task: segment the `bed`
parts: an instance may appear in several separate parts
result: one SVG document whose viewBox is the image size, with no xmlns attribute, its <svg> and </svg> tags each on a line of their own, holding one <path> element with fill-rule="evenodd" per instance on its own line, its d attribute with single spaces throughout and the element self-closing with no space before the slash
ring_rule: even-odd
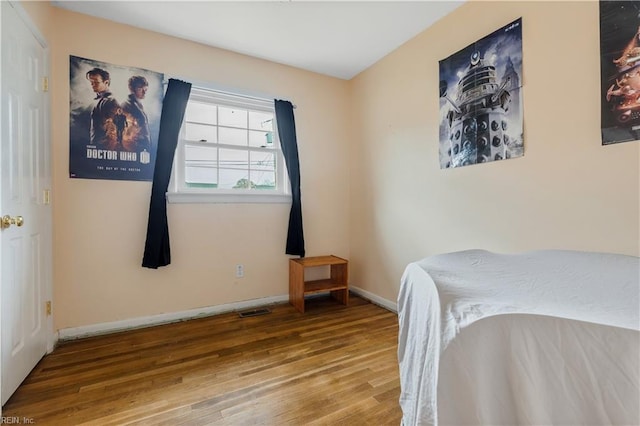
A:
<svg viewBox="0 0 640 426">
<path fill-rule="evenodd" d="M 483 250 L 468 250 L 428 257 L 408 265 L 404 272 L 398 297 L 399 337 L 398 356 L 400 369 L 402 425 L 603 425 L 607 424 L 640 425 L 640 307 L 640 258 L 617 254 L 554 250 L 545 250 L 514 254 L 498 254 Z"/>
</svg>

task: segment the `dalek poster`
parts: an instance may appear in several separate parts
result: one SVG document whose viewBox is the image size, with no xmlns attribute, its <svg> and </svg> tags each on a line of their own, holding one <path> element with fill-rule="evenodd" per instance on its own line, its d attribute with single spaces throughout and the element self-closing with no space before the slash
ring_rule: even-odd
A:
<svg viewBox="0 0 640 426">
<path fill-rule="evenodd" d="M 443 60 L 439 61 L 440 94 L 439 160 L 441 169 L 458 167 L 519 157 L 524 155 L 523 136 L 522 73 L 522 20 L 519 18 Z"/>
<path fill-rule="evenodd" d="M 116 65 L 70 55 L 70 154 L 69 169 L 71 178 L 151 181 L 153 176 L 163 96 L 163 74 L 143 69 Z"/>
<path fill-rule="evenodd" d="M 640 140 L 640 1 L 600 1 L 600 42 L 601 64 L 601 118 L 602 144 L 606 145 L 636 140 Z"/>
</svg>

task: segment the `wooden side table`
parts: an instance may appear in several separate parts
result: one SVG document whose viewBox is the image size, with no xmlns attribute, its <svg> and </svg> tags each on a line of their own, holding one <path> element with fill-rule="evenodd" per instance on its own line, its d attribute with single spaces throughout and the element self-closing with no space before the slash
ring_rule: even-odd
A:
<svg viewBox="0 0 640 426">
<path fill-rule="evenodd" d="M 289 266 L 289 301 L 299 312 L 304 313 L 304 299 L 305 295 L 329 291 L 332 297 L 343 304 L 348 306 L 348 260 L 332 255 L 326 256 L 309 257 L 298 259 L 290 259 Z M 330 266 L 331 271 L 330 278 L 310 281 L 305 281 L 305 267 Z"/>
</svg>

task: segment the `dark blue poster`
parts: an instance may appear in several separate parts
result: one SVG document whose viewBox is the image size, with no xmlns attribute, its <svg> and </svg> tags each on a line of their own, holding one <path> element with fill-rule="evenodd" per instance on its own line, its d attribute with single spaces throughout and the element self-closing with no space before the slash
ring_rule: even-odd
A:
<svg viewBox="0 0 640 426">
<path fill-rule="evenodd" d="M 519 157 L 524 154 L 523 135 L 522 74 L 522 19 L 519 18 L 439 62 L 440 84 L 440 106 L 439 159 L 441 168 L 452 168 Z"/>
<path fill-rule="evenodd" d="M 94 60 L 74 56 L 70 56 L 70 150 L 69 169 L 71 178 L 152 181 L 163 96 L 163 74 L 143 69 L 114 65 Z"/>
</svg>

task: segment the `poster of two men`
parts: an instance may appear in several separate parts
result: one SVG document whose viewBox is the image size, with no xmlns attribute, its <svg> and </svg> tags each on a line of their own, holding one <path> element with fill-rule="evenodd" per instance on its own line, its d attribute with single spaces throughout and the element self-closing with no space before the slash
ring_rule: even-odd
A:
<svg viewBox="0 0 640 426">
<path fill-rule="evenodd" d="M 153 177 L 153 167 L 155 160 L 163 95 L 163 74 L 143 69 L 115 65 L 70 55 L 70 177 L 77 178 L 150 181 Z"/>
</svg>

